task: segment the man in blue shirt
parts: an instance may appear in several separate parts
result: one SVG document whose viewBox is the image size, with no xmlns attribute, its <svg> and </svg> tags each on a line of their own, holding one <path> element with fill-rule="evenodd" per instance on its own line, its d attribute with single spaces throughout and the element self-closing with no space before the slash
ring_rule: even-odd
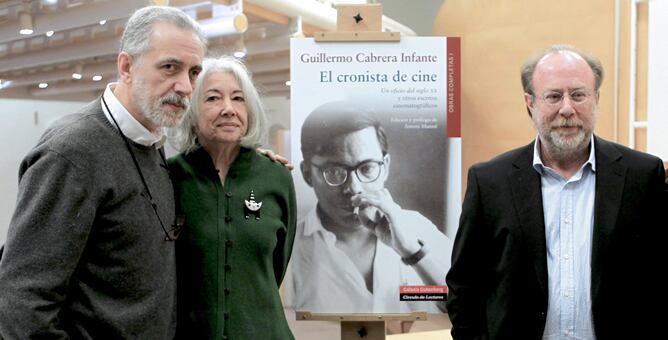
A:
<svg viewBox="0 0 668 340">
<path fill-rule="evenodd" d="M 453 326 L 453 339 L 653 339 L 658 337 L 658 318 L 652 311 L 663 308 L 656 272 L 661 263 L 658 242 L 664 232 L 660 220 L 660 210 L 665 201 L 664 169 L 660 159 L 604 140 L 593 134 L 603 73 L 602 65 L 598 59 L 569 46 L 552 46 L 542 53 L 528 60 L 521 69 L 526 106 L 538 134 L 534 142 L 499 156 L 490 161 L 472 166 L 468 175 L 468 185 L 452 256 L 452 266 L 447 278 L 449 293 L 448 309 Z"/>
</svg>

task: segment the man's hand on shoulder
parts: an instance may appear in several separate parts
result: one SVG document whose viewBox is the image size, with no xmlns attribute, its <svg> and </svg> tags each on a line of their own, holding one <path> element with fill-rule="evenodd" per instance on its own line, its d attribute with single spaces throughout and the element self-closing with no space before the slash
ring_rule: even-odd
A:
<svg viewBox="0 0 668 340">
<path fill-rule="evenodd" d="M 276 161 L 281 163 L 285 165 L 288 169 L 292 171 L 294 169 L 294 165 L 290 163 L 289 163 L 288 159 L 284 157 L 281 155 L 274 153 L 272 150 L 260 148 L 255 149 L 258 153 L 267 157 L 273 161 Z"/>
</svg>

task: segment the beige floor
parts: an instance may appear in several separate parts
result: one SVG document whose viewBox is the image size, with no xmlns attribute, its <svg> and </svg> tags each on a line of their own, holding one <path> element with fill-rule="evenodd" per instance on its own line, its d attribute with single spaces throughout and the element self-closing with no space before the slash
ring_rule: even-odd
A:
<svg viewBox="0 0 668 340">
<path fill-rule="evenodd" d="M 285 309 L 286 317 L 296 340 L 340 340 L 340 326 L 338 322 L 326 321 L 297 321 L 293 310 L 289 309 Z M 447 314 L 429 314 L 427 321 L 416 321 L 411 327 L 409 332 L 405 334 L 400 334 L 388 335 L 387 340 L 411 340 L 415 339 L 426 340 L 435 339 L 444 340 L 451 339 L 449 332 L 451 325 L 449 320 Z M 392 333 L 391 329 L 400 329 L 398 324 L 389 325 L 390 329 L 388 334 Z"/>
</svg>

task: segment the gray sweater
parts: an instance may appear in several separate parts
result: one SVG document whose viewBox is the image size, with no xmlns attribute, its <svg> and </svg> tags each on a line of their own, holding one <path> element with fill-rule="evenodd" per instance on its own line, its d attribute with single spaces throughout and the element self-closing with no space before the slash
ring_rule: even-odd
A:
<svg viewBox="0 0 668 340">
<path fill-rule="evenodd" d="M 8 339 L 172 339 L 175 331 L 175 295 L 176 291 L 174 242 L 165 241 L 165 235 L 150 204 L 130 154 L 117 130 L 103 115 L 99 99 L 84 107 L 79 113 L 62 118 L 46 131 L 35 148 L 26 156 L 20 167 L 17 207 L 11 220 L 4 254 L 0 263 L 0 338 Z M 174 197 L 169 175 L 157 150 L 130 142 L 166 228 L 170 228 L 174 219 Z"/>
</svg>

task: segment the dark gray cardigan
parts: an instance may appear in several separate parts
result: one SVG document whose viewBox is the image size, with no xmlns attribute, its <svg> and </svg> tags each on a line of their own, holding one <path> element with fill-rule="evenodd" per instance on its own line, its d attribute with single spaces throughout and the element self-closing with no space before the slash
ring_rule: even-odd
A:
<svg viewBox="0 0 668 340">
<path fill-rule="evenodd" d="M 106 118 L 101 109 L 99 99 L 84 107 L 79 113 L 62 118 L 46 131 L 37 145 L 24 159 L 21 165 L 17 206 L 11 221 L 3 257 L 0 263 L 0 337 L 7 339 L 47 338 L 54 339 L 172 339 L 175 331 L 175 263 L 174 242 L 168 242 L 148 199 L 130 154 L 119 133 Z M 130 143 L 164 222 L 168 228 L 174 219 L 174 202 L 172 185 L 157 149 Z"/>
</svg>

